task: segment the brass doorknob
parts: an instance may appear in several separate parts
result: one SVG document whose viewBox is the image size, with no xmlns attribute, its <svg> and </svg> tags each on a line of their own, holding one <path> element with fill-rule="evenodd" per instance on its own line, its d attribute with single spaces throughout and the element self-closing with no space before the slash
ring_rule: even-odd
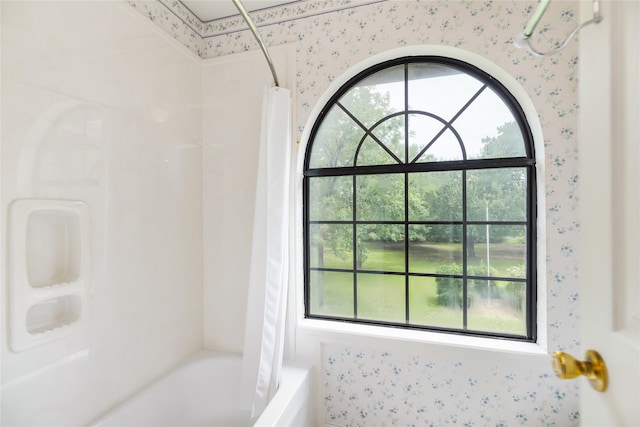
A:
<svg viewBox="0 0 640 427">
<path fill-rule="evenodd" d="M 580 361 L 565 352 L 556 351 L 552 357 L 552 364 L 555 374 L 562 379 L 571 379 L 583 375 L 587 377 L 592 387 L 599 392 L 603 392 L 607 389 L 608 383 L 608 378 L 606 365 L 599 353 L 593 350 L 587 350 L 585 354 L 585 361 Z"/>
</svg>

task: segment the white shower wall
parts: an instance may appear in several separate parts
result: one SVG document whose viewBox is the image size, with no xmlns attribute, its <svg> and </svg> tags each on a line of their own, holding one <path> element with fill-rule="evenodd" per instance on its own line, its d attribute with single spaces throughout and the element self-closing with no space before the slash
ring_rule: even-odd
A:
<svg viewBox="0 0 640 427">
<path fill-rule="evenodd" d="M 194 351 L 202 347 L 203 327 L 202 282 L 202 198 L 201 127 L 202 71 L 200 59 L 161 32 L 124 3 L 106 2 L 1 2 L 2 23 L 1 164 L 2 249 L 2 426 L 74 426 L 88 423 Z M 12 225 L 7 213 L 15 199 L 83 200 L 89 207 L 90 263 L 88 321 L 72 334 L 22 352 L 13 352 L 9 346 L 8 258 L 7 241 Z"/>
</svg>

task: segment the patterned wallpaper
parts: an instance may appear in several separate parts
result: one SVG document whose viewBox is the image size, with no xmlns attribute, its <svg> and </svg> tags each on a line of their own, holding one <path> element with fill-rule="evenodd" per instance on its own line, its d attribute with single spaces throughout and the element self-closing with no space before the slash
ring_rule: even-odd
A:
<svg viewBox="0 0 640 427">
<path fill-rule="evenodd" d="M 471 51 L 493 61 L 517 79 L 531 97 L 540 117 L 545 141 L 547 247 L 548 348 L 578 353 L 580 349 L 578 274 L 578 157 L 576 137 L 577 117 L 577 40 L 556 56 L 539 58 L 513 46 L 513 38 L 520 32 L 537 5 L 536 0 L 388 1 L 311 0 L 302 1 L 252 14 L 267 46 L 295 43 L 297 52 L 296 100 L 297 128 L 300 134 L 316 101 L 334 79 L 353 65 L 374 54 L 407 45 L 430 44 L 453 46 Z M 324 392 L 324 416 L 327 424 L 342 426 L 413 425 L 418 426 L 456 424 L 468 426 L 533 425 L 578 426 L 579 381 L 563 382 L 553 376 L 547 359 L 526 369 L 502 363 L 474 366 L 467 360 L 451 360 L 443 355 L 419 356 L 331 343 L 323 345 L 321 379 Z M 131 4 L 204 59 L 258 48 L 239 16 L 202 24 L 177 1 L 158 0 L 153 2 L 133 0 Z M 548 50 L 562 40 L 578 21 L 578 2 L 553 1 L 532 41 L 539 50 Z"/>
<path fill-rule="evenodd" d="M 501 362 L 490 366 L 473 360 L 453 360 L 445 353 L 434 353 L 427 357 L 420 355 L 399 355 L 392 351 L 356 348 L 345 346 L 325 345 L 323 356 L 323 380 L 326 424 L 341 426 L 414 426 L 419 427 L 452 425 L 469 426 L 565 426 L 578 425 L 579 414 L 575 400 L 575 389 L 557 380 L 550 369 L 523 369 L 521 362 Z"/>
</svg>

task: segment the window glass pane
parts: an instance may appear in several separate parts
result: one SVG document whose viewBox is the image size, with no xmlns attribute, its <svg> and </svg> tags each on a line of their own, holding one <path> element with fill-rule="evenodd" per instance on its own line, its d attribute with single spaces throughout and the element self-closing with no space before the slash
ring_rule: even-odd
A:
<svg viewBox="0 0 640 427">
<path fill-rule="evenodd" d="M 462 279 L 451 278 L 447 277 L 410 277 L 409 288 L 409 321 L 413 324 L 437 327 L 454 328 L 463 328 L 462 298 Z"/>
<path fill-rule="evenodd" d="M 357 261 L 358 263 L 357 268 L 361 270 L 405 272 L 404 225 L 382 224 L 374 225 L 357 225 L 357 242 L 358 248 Z"/>
<path fill-rule="evenodd" d="M 468 258 L 468 275 L 479 276 L 522 278 L 526 277 L 526 227 L 522 225 L 472 225 L 468 226 L 467 248 Z M 487 246 L 487 231 L 489 236 L 489 243 Z"/>
<path fill-rule="evenodd" d="M 353 231 L 353 226 L 348 224 L 312 224 L 309 226 L 310 266 L 313 268 L 328 268 L 353 269 L 353 253 L 352 249 L 353 243 L 352 239 Z"/>
<path fill-rule="evenodd" d="M 468 310 L 468 328 L 472 330 L 520 335 L 526 335 L 526 282 L 505 281 L 469 280 L 470 306 Z"/>
<path fill-rule="evenodd" d="M 363 129 L 356 124 L 344 111 L 337 106 L 333 106 L 322 122 L 312 142 L 312 148 L 309 166 L 311 168 L 320 168 L 353 166 L 355 151 L 365 133 Z"/>
<path fill-rule="evenodd" d="M 309 195 L 308 199 L 309 209 L 309 219 L 312 221 L 341 221 L 353 219 L 353 205 L 352 194 L 353 178 L 350 176 L 331 176 L 327 177 L 309 177 Z"/>
<path fill-rule="evenodd" d="M 412 273 L 423 273 L 434 274 L 439 272 L 443 268 L 452 264 L 462 264 L 462 225 L 409 225 L 409 231 L 410 238 L 409 247 L 409 271 Z"/>
<path fill-rule="evenodd" d="M 383 175 L 364 175 L 356 177 L 357 220 L 361 221 L 404 221 L 405 216 L 404 203 L 404 174 L 385 174 Z"/>
<path fill-rule="evenodd" d="M 391 322 L 405 322 L 405 280 L 404 276 L 392 275 L 368 274 L 357 274 L 357 302 L 358 310 L 357 317 L 361 319 L 375 320 Z"/>
<path fill-rule="evenodd" d="M 390 118 L 382 122 L 372 129 L 373 134 L 388 150 L 394 154 L 397 159 L 396 162 L 401 163 L 405 162 L 405 116 L 402 114 Z"/>
<path fill-rule="evenodd" d="M 391 156 L 374 138 L 367 136 L 357 153 L 356 165 L 359 166 L 381 165 L 388 164 L 396 164 L 399 162 Z"/>
<path fill-rule="evenodd" d="M 475 170 L 467 172 L 467 216 L 470 221 L 496 221 L 526 221 L 527 168 L 499 168 L 497 169 Z"/>
<path fill-rule="evenodd" d="M 440 64 L 427 63 L 417 64 L 409 64 L 409 109 L 425 111 L 436 115 L 449 122 L 481 87 L 482 83 L 475 78 L 452 67 Z"/>
<path fill-rule="evenodd" d="M 491 88 L 486 88 L 472 104 L 454 121 L 453 126 L 461 136 L 469 159 L 516 157 L 522 157 L 526 155 L 523 137 L 513 115 L 503 100 Z"/>
<path fill-rule="evenodd" d="M 404 65 L 400 65 L 385 69 L 375 73 L 359 82 L 342 96 L 339 101 L 346 108 L 360 121 L 368 128 L 381 119 L 395 112 L 404 111 Z"/>
<path fill-rule="evenodd" d="M 310 273 L 310 296 L 311 302 L 310 313 L 314 315 L 323 315 L 353 318 L 353 281 L 354 277 L 352 273 L 345 273 L 321 271 L 312 271 Z"/>
<path fill-rule="evenodd" d="M 445 171 L 441 172 L 413 173 L 409 175 L 409 221 L 458 221 L 462 220 L 462 171 Z"/>
<path fill-rule="evenodd" d="M 444 161 L 463 160 L 463 154 L 461 145 L 453 132 L 449 128 L 442 132 L 446 125 L 428 115 L 412 114 L 408 118 L 409 140 L 409 155 L 410 161 L 425 162 Z M 416 157 L 428 146 L 430 147 L 418 158 Z"/>
</svg>

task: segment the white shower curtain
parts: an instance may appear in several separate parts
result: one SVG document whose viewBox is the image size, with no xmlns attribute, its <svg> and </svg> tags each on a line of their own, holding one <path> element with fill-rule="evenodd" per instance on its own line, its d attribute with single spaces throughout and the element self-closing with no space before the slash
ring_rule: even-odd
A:
<svg viewBox="0 0 640 427">
<path fill-rule="evenodd" d="M 252 410 L 252 417 L 259 416 L 277 389 L 283 357 L 289 248 L 289 187 L 291 148 L 290 113 L 290 92 L 285 88 L 274 87 L 265 89 L 263 105 L 253 236 L 245 333 L 241 398 L 244 405 Z"/>
</svg>

